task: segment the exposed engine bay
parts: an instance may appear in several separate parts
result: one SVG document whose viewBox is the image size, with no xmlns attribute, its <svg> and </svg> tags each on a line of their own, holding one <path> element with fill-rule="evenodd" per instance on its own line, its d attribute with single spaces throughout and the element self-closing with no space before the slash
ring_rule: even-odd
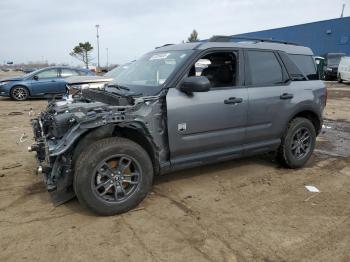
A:
<svg viewBox="0 0 350 262">
<path fill-rule="evenodd" d="M 38 172 L 42 173 L 48 190 L 51 194 L 55 204 L 61 204 L 75 196 L 72 187 L 74 168 L 74 164 L 82 150 L 98 139 L 116 136 L 131 136 L 139 133 L 145 140 L 139 143 L 146 143 L 157 162 L 165 161 L 168 156 L 168 149 L 167 144 L 164 140 L 164 132 L 166 132 L 166 125 L 162 116 L 164 112 L 162 96 L 144 97 L 112 90 L 83 89 L 80 94 L 74 96 L 70 95 L 62 100 L 54 100 L 49 102 L 47 108 L 36 118 L 32 120 L 35 143 L 29 147 L 29 151 L 37 151 Z"/>
</svg>

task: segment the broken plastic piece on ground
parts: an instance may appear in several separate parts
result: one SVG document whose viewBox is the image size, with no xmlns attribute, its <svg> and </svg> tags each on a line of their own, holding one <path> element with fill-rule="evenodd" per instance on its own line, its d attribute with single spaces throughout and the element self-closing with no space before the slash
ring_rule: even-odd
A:
<svg viewBox="0 0 350 262">
<path fill-rule="evenodd" d="M 31 110 L 33 109 L 31 107 L 30 110 L 28 113 L 29 117 L 31 117 L 35 116 L 35 111 Z"/>
<path fill-rule="evenodd" d="M 330 126 L 322 125 L 322 128 L 331 129 L 333 127 Z"/>
<path fill-rule="evenodd" d="M 309 192 L 318 193 L 320 192 L 320 190 L 314 186 L 312 186 L 308 185 L 310 186 L 305 186 L 305 187 Z"/>
<path fill-rule="evenodd" d="M 25 133 L 23 133 L 20 138 L 18 143 L 22 143 L 26 141 L 28 137 Z"/>
</svg>

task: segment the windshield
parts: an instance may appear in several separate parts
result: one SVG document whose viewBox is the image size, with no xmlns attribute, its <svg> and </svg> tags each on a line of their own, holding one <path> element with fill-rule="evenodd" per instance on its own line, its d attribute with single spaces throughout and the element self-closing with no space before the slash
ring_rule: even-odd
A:
<svg viewBox="0 0 350 262">
<path fill-rule="evenodd" d="M 339 65 L 341 58 L 341 56 L 337 56 L 335 57 L 330 57 L 327 59 L 328 65 Z"/>
<path fill-rule="evenodd" d="M 159 87 L 164 84 L 174 70 L 182 64 L 185 60 L 194 50 L 182 50 L 179 51 L 153 52 L 145 55 L 138 60 L 134 62 L 126 69 L 119 74 L 116 80 L 111 83 L 127 87 L 131 90 L 143 93 L 151 93 L 144 90 L 151 89 L 153 94 L 155 90 L 159 91 L 161 89 Z"/>
<path fill-rule="evenodd" d="M 38 69 L 34 71 L 23 75 L 20 77 L 27 78 L 33 76 L 43 70 L 44 69 Z"/>
<path fill-rule="evenodd" d="M 123 72 L 130 67 L 130 65 L 134 62 L 129 62 L 131 63 L 127 63 L 119 66 L 106 73 L 104 76 L 107 77 L 116 78 Z"/>
</svg>

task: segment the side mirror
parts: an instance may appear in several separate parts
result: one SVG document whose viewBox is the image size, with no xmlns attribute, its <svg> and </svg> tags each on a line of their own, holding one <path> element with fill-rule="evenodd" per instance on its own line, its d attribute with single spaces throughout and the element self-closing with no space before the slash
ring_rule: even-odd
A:
<svg viewBox="0 0 350 262">
<path fill-rule="evenodd" d="M 210 90 L 211 86 L 210 82 L 207 77 L 203 76 L 193 76 L 185 78 L 181 85 L 179 89 L 183 92 L 185 93 L 202 92 L 206 92 Z"/>
<path fill-rule="evenodd" d="M 34 80 L 38 80 L 40 78 L 36 75 L 34 75 L 33 78 Z"/>
</svg>

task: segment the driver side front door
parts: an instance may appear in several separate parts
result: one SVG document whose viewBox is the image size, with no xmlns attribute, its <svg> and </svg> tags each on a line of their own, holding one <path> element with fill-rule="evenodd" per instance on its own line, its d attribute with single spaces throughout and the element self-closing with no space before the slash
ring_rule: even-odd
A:
<svg viewBox="0 0 350 262">
<path fill-rule="evenodd" d="M 236 157 L 241 155 L 245 138 L 245 132 L 247 119 L 248 96 L 246 87 L 232 84 L 227 86 L 211 88 L 209 92 L 195 92 L 190 95 L 184 93 L 177 88 L 170 88 L 166 97 L 167 109 L 167 119 L 171 165 L 175 167 L 200 165 L 205 163 L 218 161 Z"/>
<path fill-rule="evenodd" d="M 65 89 L 65 84 L 64 80 L 59 78 L 58 69 L 54 68 L 50 69 L 44 70 L 35 75 L 31 81 L 30 89 L 32 95 L 35 96 L 40 96 L 54 94 L 63 93 Z"/>
</svg>

